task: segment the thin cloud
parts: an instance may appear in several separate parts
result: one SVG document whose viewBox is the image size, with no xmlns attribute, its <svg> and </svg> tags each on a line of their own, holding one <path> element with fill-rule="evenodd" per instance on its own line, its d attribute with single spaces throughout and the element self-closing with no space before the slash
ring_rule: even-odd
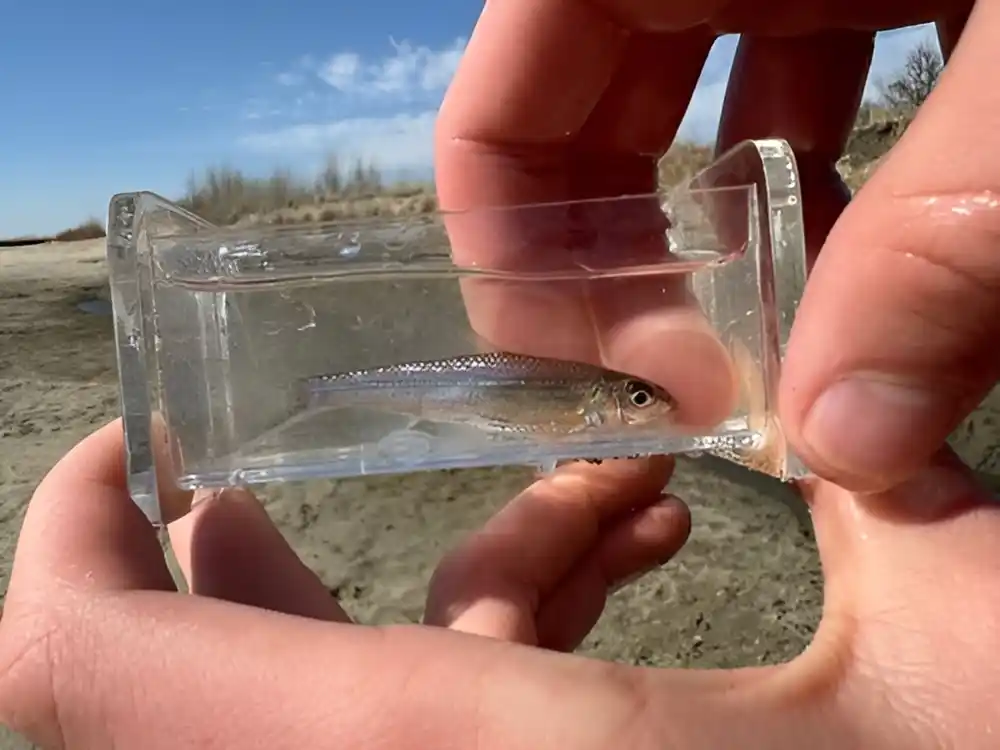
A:
<svg viewBox="0 0 1000 750">
<path fill-rule="evenodd" d="M 275 154 L 291 153 L 320 155 L 333 151 L 349 159 L 358 158 L 382 165 L 389 169 L 427 169 L 432 161 L 433 128 L 437 113 L 435 109 L 413 113 L 402 113 L 389 117 L 379 118 L 367 117 L 349 118 L 323 123 L 302 124 L 271 132 L 248 135 L 241 139 L 241 145 L 258 151 Z"/>
<path fill-rule="evenodd" d="M 389 116 L 349 117 L 325 121 L 318 115 L 302 124 L 247 135 L 239 141 L 245 148 L 273 154 L 321 155 L 332 150 L 348 158 L 361 158 L 374 161 L 386 169 L 429 170 L 433 157 L 433 127 L 440 95 L 451 81 L 465 47 L 465 41 L 457 38 L 453 43 L 437 50 L 407 42 L 392 42 L 393 54 L 371 62 L 352 52 L 341 52 L 315 67 L 316 75 L 339 95 L 362 95 L 379 98 L 379 103 L 394 102 L 398 112 Z M 705 143 L 714 142 L 736 46 L 736 36 L 727 36 L 719 40 L 710 54 L 679 130 L 679 138 Z M 878 79 L 901 67 L 907 54 L 918 42 L 935 38 L 932 24 L 900 30 L 878 37 L 865 96 L 876 96 Z"/>
<path fill-rule="evenodd" d="M 293 72 L 284 72 L 275 76 L 275 81 L 282 86 L 298 86 L 304 83 L 305 78 L 301 73 Z"/>
<path fill-rule="evenodd" d="M 390 38 L 393 54 L 374 61 L 367 61 L 355 52 L 339 52 L 320 65 L 317 74 L 321 80 L 337 91 L 346 94 L 351 94 L 405 99 L 418 94 L 428 94 L 440 92 L 446 88 L 454 74 L 467 42 L 464 38 L 456 38 L 452 43 L 439 50 L 405 41 L 398 42 Z"/>
<path fill-rule="evenodd" d="M 358 54 L 346 52 L 337 54 L 331 58 L 323 65 L 318 74 L 320 78 L 330 86 L 339 91 L 347 93 L 353 91 L 357 87 L 359 75 L 361 68 L 361 60 Z"/>
</svg>

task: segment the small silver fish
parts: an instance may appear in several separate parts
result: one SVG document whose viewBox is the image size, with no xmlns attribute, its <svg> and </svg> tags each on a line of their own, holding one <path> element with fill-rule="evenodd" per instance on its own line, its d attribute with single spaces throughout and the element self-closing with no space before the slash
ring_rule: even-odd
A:
<svg viewBox="0 0 1000 750">
<path fill-rule="evenodd" d="M 309 408 L 359 408 L 406 415 L 413 419 L 468 424 L 491 433 L 519 433 L 566 435 L 603 427 L 642 425 L 669 418 L 677 405 L 664 389 L 627 374 L 583 363 L 497 352 L 409 363 L 344 373 L 323 375 L 305 380 Z"/>
</svg>

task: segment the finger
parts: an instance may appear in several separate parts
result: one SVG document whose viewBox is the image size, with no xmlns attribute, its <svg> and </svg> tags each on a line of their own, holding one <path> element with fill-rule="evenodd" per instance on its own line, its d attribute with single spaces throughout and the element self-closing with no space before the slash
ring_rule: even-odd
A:
<svg viewBox="0 0 1000 750">
<path fill-rule="evenodd" d="M 1000 161 L 993 124 L 1000 116 L 1000 91 L 983 84 L 983 71 L 1000 64 L 1000 5 L 978 4 L 937 87 L 908 130 L 833 229 L 806 290 L 790 340 L 781 391 L 781 412 L 793 444 L 814 470 L 848 488 L 881 489 L 907 478 L 942 445 L 947 435 L 992 387 L 1000 373 L 1000 350 L 994 345 L 1000 332 L 1000 199 L 995 190 Z"/>
<path fill-rule="evenodd" d="M 130 497 L 126 484 L 124 437 L 121 420 L 115 420 L 85 438 L 56 464 L 38 486 L 30 502 L 20 533 L 0 625 L 0 724 L 9 725 L 18 720 L 18 700 L 35 705 L 35 719 L 24 726 L 30 730 L 35 723 L 51 727 L 58 725 L 51 695 L 55 683 L 47 668 L 59 658 L 50 649 L 51 642 L 66 620 L 88 610 L 100 618 L 102 595 L 128 590 L 176 591 L 153 525 Z M 58 737 L 49 734 L 47 747 L 63 746 Z M 78 646 L 88 648 L 83 640 Z"/>
<path fill-rule="evenodd" d="M 737 33 L 783 37 L 808 34 L 835 29 L 854 29 L 875 32 L 928 23 L 938 19 L 945 4 L 940 0 L 882 0 L 876 3 L 865 0 L 847 0 L 835 3 L 797 3 L 780 0 L 772 3 L 727 3 L 711 16 L 711 24 L 720 34 Z M 957 0 L 947 3 L 953 7 L 971 5 L 971 0 Z"/>
<path fill-rule="evenodd" d="M 586 558 L 577 564 L 542 604 L 536 619 L 538 645 L 545 648 L 567 651 L 576 649 L 597 622 L 604 608 L 608 594 L 669 561 L 687 541 L 691 527 L 690 511 L 679 498 L 667 495 L 654 505 L 639 510 L 610 527 Z"/>
<path fill-rule="evenodd" d="M 935 25 L 939 43 L 943 58 L 947 63 L 961 36 L 969 17 L 971 8 L 963 8 L 951 9 L 948 16 L 937 21 Z"/>
<path fill-rule="evenodd" d="M 346 622 L 351 621 L 315 573 L 304 564 L 276 527 L 259 501 L 248 490 L 231 489 L 210 494 L 199 502 L 188 515 L 172 524 L 169 529 L 171 543 L 192 593 L 276 611 L 324 620 Z"/>
<path fill-rule="evenodd" d="M 529 204 L 568 199 L 570 193 L 568 151 L 608 84 L 626 48 L 629 33 L 590 5 L 569 0 L 513 0 L 502 3 L 486 3 L 440 110 L 436 126 L 435 143 L 436 184 L 443 209 L 462 210 L 479 206 Z M 481 85 L 486 79 L 491 82 L 489 91 Z"/>
<path fill-rule="evenodd" d="M 800 37 L 775 37 L 743 36 L 738 46 L 726 93 L 720 127 L 718 149 L 723 152 L 745 139 L 780 137 L 789 142 L 795 154 L 799 174 L 810 264 L 814 259 L 830 230 L 851 197 L 836 168 L 836 163 L 844 151 L 861 99 L 873 51 L 874 33 L 852 31 L 825 31 Z"/>
<path fill-rule="evenodd" d="M 64 589 L 97 590 L 151 589 L 168 591 L 176 590 L 154 528 L 132 500 L 126 487 L 124 442 L 121 420 L 115 420 L 88 436 L 63 457 L 44 478 L 33 495 L 19 536 L 7 601 L 8 614 L 24 600 L 47 600 Z"/>
<path fill-rule="evenodd" d="M 935 715 L 952 717 L 954 731 L 963 731 L 967 718 L 991 710 L 987 697 L 1000 689 L 1000 675 L 982 665 L 991 663 L 1000 644 L 1000 632 L 996 627 L 997 602 L 1000 598 L 1000 567 L 996 553 L 996 540 L 1000 534 L 1000 503 L 978 484 L 973 473 L 948 449 L 943 449 L 926 468 L 889 492 L 871 495 L 855 494 L 824 481 L 813 481 L 808 492 L 824 574 L 824 611 L 821 625 L 807 655 L 812 666 L 840 664 L 855 685 L 840 692 L 849 701 L 843 708 L 860 713 L 864 709 L 862 696 L 877 688 L 886 701 L 906 707 L 911 714 L 907 722 L 918 726 L 930 719 L 922 707 L 935 706 Z M 946 686 L 963 683 L 963 696 L 984 696 L 968 702 L 953 695 Z M 940 731 L 948 732 L 947 724 L 937 723 Z"/>
<path fill-rule="evenodd" d="M 688 104 L 714 37 L 700 26 L 675 34 L 646 33 L 639 18 L 629 28 L 595 5 L 565 0 L 517 0 L 485 6 L 440 110 L 435 133 L 436 183 L 443 208 L 452 212 L 485 206 L 525 205 L 644 192 L 654 188 L 655 162 L 671 143 Z M 517 246 L 497 240 L 494 252 L 517 252 Z M 490 89 L 483 89 L 482 80 L 491 80 Z"/>
<path fill-rule="evenodd" d="M 839 717 L 829 714 L 830 727 L 807 719 L 814 704 L 800 693 L 782 698 L 765 670 L 711 674 L 653 672 L 469 637 L 434 628 L 361 628 L 322 623 L 195 597 L 120 597 L 108 599 L 100 613 L 92 610 L 50 640 L 51 671 L 44 676 L 44 659 L 29 655 L 48 692 L 23 691 L 23 676 L 0 675 L 0 718 L 41 746 L 83 748 L 130 747 L 164 750 L 180 747 L 303 748 L 379 747 L 394 750 L 418 747 L 489 747 L 525 750 L 543 745 L 564 748 L 661 746 L 663 739 L 690 750 L 738 746 L 744 741 L 780 749 L 801 747 L 805 730 L 828 732 Z M 771 731 L 763 718 L 777 713 L 783 720 Z"/>
<path fill-rule="evenodd" d="M 509 274 L 623 268 L 671 260 L 664 234 L 667 222 L 655 193 L 655 163 L 674 138 L 712 42 L 711 34 L 699 27 L 676 35 L 628 31 L 592 6 L 560 0 L 540 3 L 519 0 L 486 6 L 441 111 L 436 134 L 436 169 L 441 206 L 449 210 L 546 203 L 516 210 L 474 210 L 445 217 L 456 263 L 482 271 L 505 271 L 508 279 L 464 279 L 462 289 L 472 329 L 492 347 L 534 355 L 578 360 L 621 370 L 654 382 L 670 392 L 679 406 L 675 417 L 686 427 L 715 425 L 733 410 L 737 396 L 736 379 L 726 351 L 687 293 L 683 274 L 584 281 L 518 281 Z M 644 196 L 603 203 L 564 203 L 623 194 Z M 480 83 L 487 71 L 492 82 L 489 92 Z"/>
<path fill-rule="evenodd" d="M 553 475 L 543 478 L 524 491 L 442 561 L 432 576 L 424 622 L 492 637 L 535 644 L 535 615 L 540 605 L 572 567 L 589 553 L 610 524 L 636 509 L 656 504 L 673 468 L 673 460 L 665 456 L 648 459 L 611 461 L 599 466 L 578 462 L 560 467 Z"/>
</svg>

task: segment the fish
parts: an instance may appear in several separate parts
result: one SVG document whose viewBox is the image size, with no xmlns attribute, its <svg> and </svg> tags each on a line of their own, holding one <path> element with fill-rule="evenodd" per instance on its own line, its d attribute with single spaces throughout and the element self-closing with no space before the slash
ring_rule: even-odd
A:
<svg viewBox="0 0 1000 750">
<path fill-rule="evenodd" d="M 505 352 L 492 352 L 404 363 L 342 373 L 318 375 L 304 380 L 308 409 L 359 408 L 409 416 L 414 422 L 431 421 L 470 425 L 489 433 L 547 436 L 566 436 L 586 431 L 668 423 L 677 407 L 673 397 L 661 387 L 628 374 L 581 362 L 537 357 Z"/>
</svg>

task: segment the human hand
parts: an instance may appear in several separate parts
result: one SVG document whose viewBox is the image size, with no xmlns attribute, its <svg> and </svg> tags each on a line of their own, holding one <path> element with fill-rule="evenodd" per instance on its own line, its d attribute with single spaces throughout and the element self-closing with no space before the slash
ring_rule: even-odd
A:
<svg viewBox="0 0 1000 750">
<path fill-rule="evenodd" d="M 501 750 L 537 748 L 676 750 L 842 748 L 993 750 L 1000 671 L 991 666 L 1000 641 L 1000 574 L 993 549 L 1000 530 L 1000 510 L 949 454 L 893 496 L 854 496 L 825 482 L 809 489 L 826 581 L 824 619 L 812 647 L 788 665 L 729 671 L 686 671 L 628 667 L 522 645 L 521 641 L 560 649 L 574 646 L 599 613 L 607 588 L 672 554 L 687 534 L 688 514 L 676 500 L 658 501 L 669 460 L 572 467 L 528 489 L 441 565 L 432 584 L 426 626 L 374 628 L 352 624 L 315 577 L 295 557 L 254 499 L 244 492 L 205 502 L 171 532 L 194 596 L 176 594 L 154 533 L 125 490 L 120 423 L 97 431 L 63 459 L 40 485 L 28 510 L 0 628 L 0 719 L 46 748 L 356 748 L 472 747 Z"/>
<path fill-rule="evenodd" d="M 116 421 L 90 436 L 63 458 L 38 487 L 25 519 L 0 628 L 0 718 L 46 748 L 271 747 L 438 747 L 474 737 L 475 703 L 483 675 L 498 668 L 514 670 L 495 685 L 503 691 L 517 690 L 519 662 L 531 670 L 548 669 L 536 656 L 432 627 L 363 628 L 354 624 L 315 575 L 301 563 L 253 496 L 243 490 L 208 496 L 169 528 L 172 546 L 194 597 L 177 593 L 153 528 L 127 496 L 121 422 Z M 562 651 L 575 648 L 599 618 L 609 592 L 671 558 L 687 538 L 691 522 L 685 505 L 662 491 L 673 469 L 672 458 L 568 465 L 524 491 L 446 558 L 432 577 L 426 623 Z M 548 677 L 558 683 L 577 668 L 570 663 Z"/>
<path fill-rule="evenodd" d="M 443 209 L 459 209 L 650 193 L 655 189 L 654 162 L 672 143 L 716 33 L 743 33 L 726 95 L 718 142 L 720 152 L 747 138 L 783 137 L 794 147 L 799 167 L 812 272 L 788 348 L 781 386 L 780 418 L 793 446 L 815 472 L 851 489 L 884 490 L 918 470 L 998 379 L 1000 357 L 1000 254 L 994 252 L 1000 221 L 1000 153 L 994 136 L 1000 98 L 984 74 L 1000 62 L 1000 5 L 946 0 L 851 0 L 835 3 L 743 2 L 642 2 L 638 0 L 514 0 L 486 4 L 440 112 L 436 138 L 437 186 Z M 591 310 L 576 310 L 572 295 L 536 303 L 535 329 L 546 327 L 578 356 L 597 357 L 587 346 L 638 375 L 652 378 L 676 394 L 681 406 L 703 398 L 724 406 L 729 370 L 697 315 L 676 315 L 658 291 L 630 285 L 586 301 Z M 845 211 L 849 197 L 835 168 L 855 118 L 872 53 L 875 30 L 929 21 L 936 21 L 948 68 L 907 133 Z M 477 288 L 477 300 L 467 299 L 474 328 L 501 347 L 524 330 L 525 304 L 496 315 L 497 302 Z M 500 244 L 510 253 L 525 244 L 522 228 L 509 220 L 486 239 L 469 240 L 458 224 L 456 255 L 465 260 L 493 259 Z M 665 365 L 659 350 L 672 352 Z"/>
</svg>

